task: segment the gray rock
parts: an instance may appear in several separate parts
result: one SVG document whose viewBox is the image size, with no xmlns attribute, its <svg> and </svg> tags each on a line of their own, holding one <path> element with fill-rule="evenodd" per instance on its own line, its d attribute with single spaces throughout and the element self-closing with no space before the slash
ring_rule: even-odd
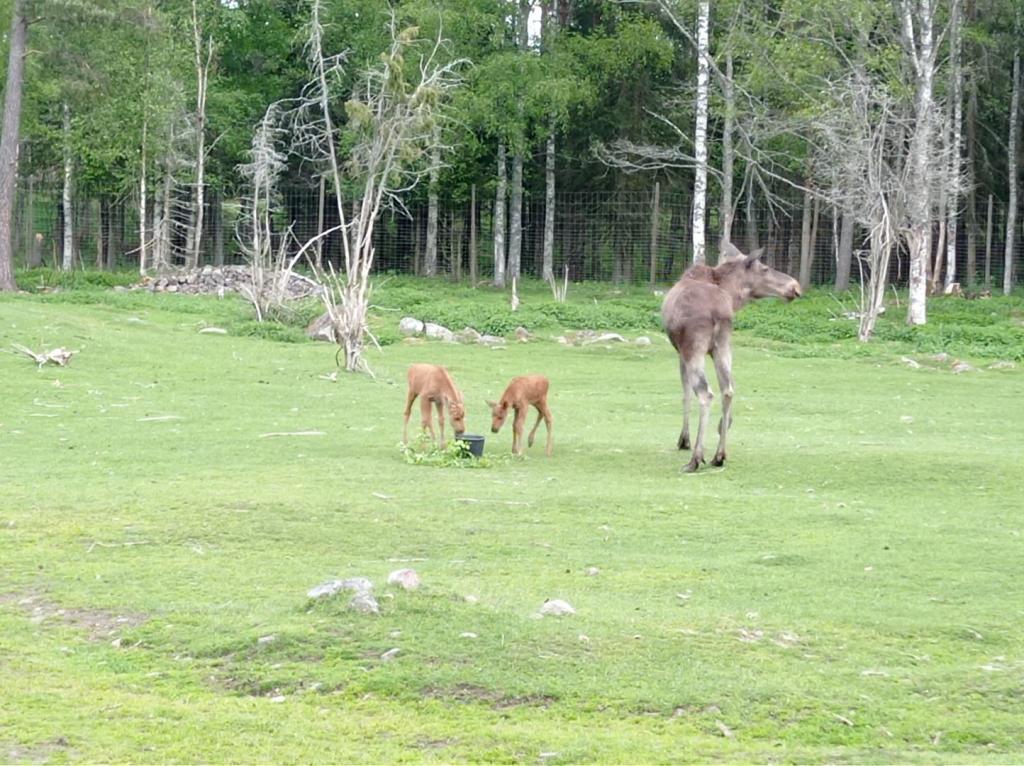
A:
<svg viewBox="0 0 1024 766">
<path fill-rule="evenodd" d="M 952 371 L 956 374 L 961 374 L 961 373 L 974 371 L 977 369 L 969 364 L 965 362 L 961 361 L 957 361 L 952 367 Z"/>
<path fill-rule="evenodd" d="M 388 575 L 388 584 L 397 585 L 406 590 L 416 590 L 420 585 L 420 579 L 417 573 L 412 569 L 407 568 L 393 571 Z"/>
<path fill-rule="evenodd" d="M 524 327 L 520 326 L 515 329 L 514 333 L 518 341 L 522 342 L 526 342 L 532 337 L 529 331 Z"/>
<path fill-rule="evenodd" d="M 598 343 L 615 342 L 620 342 L 625 343 L 626 339 L 622 336 L 616 333 L 606 332 L 583 341 L 583 345 L 589 345 Z"/>
<path fill-rule="evenodd" d="M 650 338 L 646 336 L 641 336 L 636 338 L 634 342 L 638 346 L 649 346 L 653 343 Z"/>
<path fill-rule="evenodd" d="M 424 333 L 427 338 L 449 342 L 454 342 L 455 338 L 454 333 L 444 326 L 427 322 L 424 327 Z"/>
<path fill-rule="evenodd" d="M 380 614 L 379 604 L 370 592 L 360 592 L 355 595 L 347 605 L 350 610 L 359 612 L 365 614 Z"/>
<path fill-rule="evenodd" d="M 903 356 L 900 361 L 912 369 L 918 369 L 921 365 L 915 360 L 909 357 Z"/>
<path fill-rule="evenodd" d="M 481 335 L 478 331 L 470 327 L 465 327 L 464 329 L 455 334 L 455 341 L 462 343 L 472 343 L 476 342 L 480 339 Z"/>
<path fill-rule="evenodd" d="M 401 648 L 395 647 L 381 654 L 381 659 L 386 662 L 394 659 L 401 652 Z"/>
<path fill-rule="evenodd" d="M 311 589 L 307 594 L 308 598 L 318 599 L 332 596 L 342 591 L 354 591 L 357 593 L 365 593 L 371 591 L 373 587 L 372 581 L 364 577 L 356 577 L 354 578 L 329 580 Z"/>
<path fill-rule="evenodd" d="M 546 600 L 538 612 L 545 616 L 563 616 L 576 614 L 576 610 L 566 601 L 559 599 Z"/>
<path fill-rule="evenodd" d="M 988 365 L 987 369 L 996 370 L 1015 369 L 1015 362 L 1005 360 L 1001 360 Z"/>
<path fill-rule="evenodd" d="M 199 330 L 199 334 L 209 334 L 228 335 L 227 330 L 218 327 L 214 327 L 205 327 Z"/>
<path fill-rule="evenodd" d="M 399 323 L 399 331 L 404 335 L 418 335 L 424 332 L 425 327 L 423 322 L 413 317 L 403 317 Z"/>
<path fill-rule="evenodd" d="M 502 345 L 506 344 L 506 340 L 502 337 L 490 335 L 482 335 L 477 342 L 484 345 Z"/>
</svg>

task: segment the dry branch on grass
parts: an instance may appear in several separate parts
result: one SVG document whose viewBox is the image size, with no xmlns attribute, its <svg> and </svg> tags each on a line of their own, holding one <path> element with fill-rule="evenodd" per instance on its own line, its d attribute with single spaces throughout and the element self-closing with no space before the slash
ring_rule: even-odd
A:
<svg viewBox="0 0 1024 766">
<path fill-rule="evenodd" d="M 71 357 L 78 352 L 59 347 L 46 352 L 38 353 L 34 352 L 30 349 L 18 343 L 12 343 L 12 347 L 17 351 L 33 359 L 40 368 L 48 363 L 52 363 L 62 367 L 66 366 L 69 362 Z"/>
</svg>

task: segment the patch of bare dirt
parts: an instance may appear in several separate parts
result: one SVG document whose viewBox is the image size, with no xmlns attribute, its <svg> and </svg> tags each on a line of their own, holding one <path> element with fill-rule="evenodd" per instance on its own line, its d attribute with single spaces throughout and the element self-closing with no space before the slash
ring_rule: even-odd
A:
<svg viewBox="0 0 1024 766">
<path fill-rule="evenodd" d="M 503 710 L 523 706 L 548 707 L 555 702 L 556 698 L 550 695 L 535 694 L 531 695 L 507 695 L 500 691 L 487 689 L 471 684 L 459 684 L 449 689 L 434 687 L 429 687 L 422 692 L 425 698 L 444 701 L 473 702 L 488 704 L 495 710 Z"/>
<path fill-rule="evenodd" d="M 65 756 L 73 751 L 69 751 L 70 743 L 66 738 L 61 736 L 45 742 L 29 745 L 0 743 L 0 761 L 6 764 L 37 763 L 48 763 L 63 755 Z"/>
<path fill-rule="evenodd" d="M 0 605 L 13 605 L 20 609 L 34 625 L 55 622 L 86 632 L 90 640 L 116 640 L 123 631 L 136 627 L 144 623 L 149 617 L 140 613 L 78 607 L 63 607 L 51 601 L 38 591 L 25 591 L 0 594 Z"/>
</svg>

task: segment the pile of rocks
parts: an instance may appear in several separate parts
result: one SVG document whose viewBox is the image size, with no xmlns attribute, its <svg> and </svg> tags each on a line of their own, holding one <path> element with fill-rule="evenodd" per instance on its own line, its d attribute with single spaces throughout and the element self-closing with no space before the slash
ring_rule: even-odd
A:
<svg viewBox="0 0 1024 766">
<path fill-rule="evenodd" d="M 217 266 L 207 265 L 200 268 L 186 271 L 178 271 L 151 277 L 144 277 L 136 288 L 156 292 L 222 295 L 226 292 L 238 292 L 251 287 L 252 279 L 250 268 L 244 265 L 233 265 Z M 301 275 L 293 273 L 289 275 L 286 291 L 289 299 L 300 299 L 318 295 L 323 288 L 317 282 Z"/>
<path fill-rule="evenodd" d="M 422 337 L 454 343 L 476 343 L 484 345 L 502 345 L 506 344 L 506 339 L 498 336 L 482 334 L 473 328 L 467 327 L 457 332 L 438 324 L 423 321 L 408 316 L 401 319 L 399 323 L 399 332 L 406 337 Z M 525 328 L 516 328 L 516 337 L 521 341 L 527 341 L 531 336 Z"/>
</svg>

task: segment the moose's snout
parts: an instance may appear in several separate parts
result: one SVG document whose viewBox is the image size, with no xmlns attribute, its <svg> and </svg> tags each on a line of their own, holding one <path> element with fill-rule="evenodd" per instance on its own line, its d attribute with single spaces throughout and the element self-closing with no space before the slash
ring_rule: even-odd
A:
<svg viewBox="0 0 1024 766">
<path fill-rule="evenodd" d="M 492 426 L 491 428 L 491 432 L 497 434 L 495 433 L 499 433 L 499 428 Z"/>
<path fill-rule="evenodd" d="M 791 301 L 799 297 L 801 297 L 802 293 L 799 283 L 794 280 L 790 286 L 785 296 L 787 302 Z"/>
</svg>

